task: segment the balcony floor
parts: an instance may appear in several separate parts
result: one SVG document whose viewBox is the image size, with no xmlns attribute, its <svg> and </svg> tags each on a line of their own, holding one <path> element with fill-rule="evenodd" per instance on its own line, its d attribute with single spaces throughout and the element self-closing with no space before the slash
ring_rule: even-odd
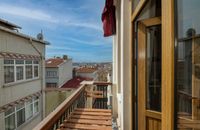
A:
<svg viewBox="0 0 200 130">
<path fill-rule="evenodd" d="M 67 130 L 71 129 L 82 130 L 112 130 L 112 121 L 111 110 L 105 109 L 95 109 L 81 108 L 77 108 L 72 114 L 69 119 L 64 121 L 64 122 L 58 130 Z"/>
</svg>

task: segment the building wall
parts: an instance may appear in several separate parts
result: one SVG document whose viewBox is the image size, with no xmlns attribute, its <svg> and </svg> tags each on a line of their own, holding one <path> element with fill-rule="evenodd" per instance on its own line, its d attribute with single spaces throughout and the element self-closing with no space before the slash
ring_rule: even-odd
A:
<svg viewBox="0 0 200 130">
<path fill-rule="evenodd" d="M 43 70 L 44 72 L 44 60 L 40 62 L 39 73 L 39 78 L 15 84 L 14 82 L 12 85 L 4 85 L 4 66 L 3 59 L 4 58 L 0 59 L 0 106 L 2 106 L 9 103 L 25 97 L 34 93 L 42 90 L 44 83 Z M 40 55 L 37 51 L 37 50 L 43 55 L 41 56 L 45 57 L 45 46 L 44 44 L 33 41 L 32 40 L 33 47 L 28 39 L 23 38 L 4 31 L 0 30 L 0 52 L 7 52 L 31 55 L 36 55 L 40 56 Z M 36 116 L 38 117 L 33 118 L 30 123 L 26 124 L 23 129 L 23 125 L 20 129 L 22 130 L 27 129 L 25 130 L 30 129 L 42 120 L 42 111 Z M 4 120 L 4 113 L 0 113 L 0 126 L 4 126 L 5 121 Z M 42 110 L 43 102 L 42 98 L 43 98 L 41 95 L 41 101 L 40 110 Z M 4 128 L 0 127 L 0 129 L 4 130 Z M 35 49 L 36 47 L 37 49 L 36 51 Z"/>
<path fill-rule="evenodd" d="M 72 75 L 73 77 L 72 73 L 73 69 L 72 65 L 72 61 L 73 60 L 69 59 L 68 60 L 64 62 L 64 63 L 59 66 L 59 74 L 58 72 L 59 76 L 59 85 L 58 86 L 60 87 L 65 83 L 71 79 L 72 79 Z"/>
<path fill-rule="evenodd" d="M 40 121 L 41 123 L 42 118 L 43 120 L 42 113 L 42 108 L 41 110 L 42 106 L 42 96 L 40 96 L 39 105 L 39 109 L 40 107 L 39 113 L 38 113 L 32 117 L 27 121 L 16 129 L 17 130 L 30 130 L 34 128 Z M 0 113 L 0 130 L 5 130 L 5 126 L 4 113 Z"/>
<path fill-rule="evenodd" d="M 122 1 L 115 1 L 117 6 L 116 10 L 117 26 L 117 33 L 114 38 L 113 49 L 113 65 L 114 63 L 113 72 L 113 81 L 114 85 L 116 85 L 117 89 L 112 93 L 117 93 L 117 98 L 113 97 L 113 100 L 117 99 L 117 105 L 118 111 L 117 113 L 119 129 L 124 130 L 131 130 L 131 126 L 132 122 L 131 120 L 132 110 L 131 105 L 132 107 L 131 96 L 131 91 L 132 86 L 131 81 L 132 83 L 131 74 L 131 57 L 132 55 L 131 48 L 131 2 L 132 1 L 126 0 Z"/>
<path fill-rule="evenodd" d="M 97 71 L 96 71 L 92 73 L 81 73 L 77 72 L 76 75 L 77 76 L 89 78 L 93 78 L 95 81 L 97 78 Z"/>
</svg>

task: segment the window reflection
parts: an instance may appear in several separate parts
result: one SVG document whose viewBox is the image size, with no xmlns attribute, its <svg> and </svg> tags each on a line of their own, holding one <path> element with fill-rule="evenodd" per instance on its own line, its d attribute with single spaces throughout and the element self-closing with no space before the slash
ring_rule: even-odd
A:
<svg viewBox="0 0 200 130">
<path fill-rule="evenodd" d="M 177 27 L 176 25 L 177 33 L 177 37 L 178 41 L 177 46 L 177 56 L 175 64 L 176 64 L 176 83 L 177 95 L 176 93 L 177 101 L 176 107 L 177 109 L 177 115 L 178 121 L 177 128 L 180 130 L 184 129 L 185 130 L 199 130 L 200 128 L 200 23 L 200 16 L 199 14 L 200 10 L 199 5 L 200 5 L 200 1 L 198 0 L 177 0 Z"/>
</svg>

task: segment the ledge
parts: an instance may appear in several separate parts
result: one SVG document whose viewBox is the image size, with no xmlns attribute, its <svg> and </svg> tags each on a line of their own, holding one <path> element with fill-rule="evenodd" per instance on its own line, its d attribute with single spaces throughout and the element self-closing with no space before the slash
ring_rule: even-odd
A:
<svg viewBox="0 0 200 130">
<path fill-rule="evenodd" d="M 35 79 L 31 79 L 20 81 L 9 83 L 3 85 L 4 88 L 17 85 L 30 82 L 38 80 L 40 80 L 40 78 L 33 78 Z"/>
</svg>

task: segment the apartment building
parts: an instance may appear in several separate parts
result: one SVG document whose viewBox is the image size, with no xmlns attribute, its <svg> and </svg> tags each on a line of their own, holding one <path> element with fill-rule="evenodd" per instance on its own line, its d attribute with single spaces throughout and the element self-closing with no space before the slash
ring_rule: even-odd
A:
<svg viewBox="0 0 200 130">
<path fill-rule="evenodd" d="M 94 67 L 90 67 L 84 66 L 85 67 L 76 68 L 75 71 L 77 77 L 81 77 L 93 79 L 94 81 L 97 80 L 98 76 L 97 71 L 98 73 L 98 69 Z"/>
<path fill-rule="evenodd" d="M 42 90 L 45 85 L 44 77 L 45 53 L 45 46 L 49 44 L 49 43 L 43 40 L 42 34 L 38 34 L 37 38 L 34 38 L 19 32 L 20 27 L 14 24 L 4 20 L 0 19 L 0 130 L 26 130 L 31 129 L 43 119 L 43 114 L 44 112 L 43 107 L 44 103 L 43 101 Z"/>
<path fill-rule="evenodd" d="M 46 87 L 60 87 L 65 84 L 65 83 L 71 79 L 72 79 L 73 68 L 72 65 L 72 59 L 64 58 L 53 58 L 46 60 Z"/>
</svg>

